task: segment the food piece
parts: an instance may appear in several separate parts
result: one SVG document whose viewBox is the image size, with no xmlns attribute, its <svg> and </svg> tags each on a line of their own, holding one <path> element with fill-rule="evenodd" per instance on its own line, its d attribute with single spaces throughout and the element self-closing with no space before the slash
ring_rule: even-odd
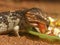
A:
<svg viewBox="0 0 60 45">
<path fill-rule="evenodd" d="M 60 28 L 59 24 L 60 26 L 59 22 L 60 22 L 57 18 L 57 20 L 51 17 L 48 17 L 50 21 L 50 26 L 48 28 L 48 32 L 46 34 L 50 35 L 53 34 L 53 36 L 57 36 L 60 37 Z"/>
<path fill-rule="evenodd" d="M 60 27 L 60 19 L 58 19 L 55 21 L 55 25 L 58 27 Z"/>
<path fill-rule="evenodd" d="M 54 26 L 55 24 L 54 23 L 56 20 L 54 18 L 50 17 L 47 18 L 50 20 L 50 25 L 48 26 Z"/>
<path fill-rule="evenodd" d="M 56 36 L 52 36 L 45 34 L 40 33 L 33 31 L 33 29 L 29 30 L 28 29 L 28 33 L 29 33 L 33 35 L 37 36 L 42 39 L 47 40 L 52 42 L 59 41 L 60 43 L 60 38 Z"/>
<path fill-rule="evenodd" d="M 60 28 L 54 28 L 54 34 L 59 37 L 60 37 Z"/>
</svg>

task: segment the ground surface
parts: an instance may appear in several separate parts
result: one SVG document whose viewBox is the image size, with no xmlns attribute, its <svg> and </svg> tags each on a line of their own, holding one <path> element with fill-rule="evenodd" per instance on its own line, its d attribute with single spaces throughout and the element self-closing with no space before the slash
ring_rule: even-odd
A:
<svg viewBox="0 0 60 45">
<path fill-rule="evenodd" d="M 60 45 L 60 43 L 53 43 L 41 40 L 37 37 L 31 36 L 27 36 L 15 37 L 11 36 L 13 37 L 5 35 L 0 35 L 0 45 Z"/>
<path fill-rule="evenodd" d="M 49 15 L 55 15 L 55 17 L 60 17 L 56 15 L 60 15 L 60 5 L 59 7 L 60 3 L 50 3 L 46 2 L 48 3 L 40 2 L 27 2 L 23 1 L 25 2 L 14 3 L 10 2 L 0 1 L 0 13 L 2 11 L 6 11 L 11 10 L 11 11 L 23 8 L 27 7 L 25 8 L 28 8 L 37 7 L 42 9 L 43 11 L 48 13 Z M 0 45 L 60 45 L 60 41 L 59 43 L 51 43 L 47 41 L 48 42 L 41 40 L 37 37 L 26 35 L 20 36 L 22 37 L 17 37 L 5 35 L 0 35 Z M 56 13 L 58 14 L 53 14 Z M 50 14 L 50 13 L 51 13 L 52 14 Z"/>
</svg>

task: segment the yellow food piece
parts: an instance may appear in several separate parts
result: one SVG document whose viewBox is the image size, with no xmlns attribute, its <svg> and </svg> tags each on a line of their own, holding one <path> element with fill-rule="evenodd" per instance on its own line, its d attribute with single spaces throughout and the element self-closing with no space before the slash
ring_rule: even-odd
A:
<svg viewBox="0 0 60 45">
<path fill-rule="evenodd" d="M 60 20 L 57 20 L 55 23 L 56 26 L 60 26 Z"/>
<path fill-rule="evenodd" d="M 60 19 L 57 19 L 57 20 L 51 17 L 48 17 L 48 18 L 50 21 L 50 26 L 60 26 Z"/>
<path fill-rule="evenodd" d="M 50 26 L 54 26 L 54 23 L 52 22 L 56 22 L 54 21 L 56 20 L 51 17 L 48 17 L 48 18 L 50 21 Z"/>
</svg>

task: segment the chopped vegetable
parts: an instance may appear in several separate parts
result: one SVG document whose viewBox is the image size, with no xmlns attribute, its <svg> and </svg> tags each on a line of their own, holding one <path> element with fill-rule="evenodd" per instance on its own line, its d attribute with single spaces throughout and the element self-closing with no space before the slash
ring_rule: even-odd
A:
<svg viewBox="0 0 60 45">
<path fill-rule="evenodd" d="M 60 19 L 59 19 L 55 21 L 55 25 L 58 26 L 60 26 Z"/>
<path fill-rule="evenodd" d="M 51 17 L 48 17 L 48 18 L 50 21 L 50 26 L 54 26 L 54 22 L 57 21 Z"/>
<path fill-rule="evenodd" d="M 47 40 L 52 42 L 56 41 L 60 41 L 60 38 L 56 36 L 52 36 L 45 34 L 44 34 L 34 31 L 35 30 L 31 28 L 33 27 L 31 27 L 27 29 L 28 33 L 29 33 L 33 35 L 40 37 L 39 38 Z"/>
<path fill-rule="evenodd" d="M 60 28 L 54 28 L 54 34 L 59 37 L 60 37 Z"/>
<path fill-rule="evenodd" d="M 40 37 L 39 38 L 47 40 L 52 42 L 56 41 L 60 41 L 60 38 L 56 36 L 52 36 L 45 34 L 40 33 L 30 30 L 27 32 L 33 35 Z"/>
<path fill-rule="evenodd" d="M 50 26 L 48 28 L 48 32 L 45 34 L 51 34 L 53 32 L 54 35 L 60 37 L 60 20 L 58 18 L 57 20 L 50 17 L 49 18 L 50 22 Z"/>
</svg>

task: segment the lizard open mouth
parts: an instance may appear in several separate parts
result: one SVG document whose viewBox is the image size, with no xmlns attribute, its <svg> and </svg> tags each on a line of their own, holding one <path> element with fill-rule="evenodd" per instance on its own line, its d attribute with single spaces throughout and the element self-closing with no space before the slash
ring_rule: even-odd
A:
<svg viewBox="0 0 60 45">
<path fill-rule="evenodd" d="M 29 9 L 26 14 L 26 16 L 31 25 L 39 32 L 44 33 L 46 32 L 49 24 L 49 21 L 46 20 L 48 20 L 43 14 L 40 9 L 36 8 L 31 8 L 33 9 Z"/>
</svg>

